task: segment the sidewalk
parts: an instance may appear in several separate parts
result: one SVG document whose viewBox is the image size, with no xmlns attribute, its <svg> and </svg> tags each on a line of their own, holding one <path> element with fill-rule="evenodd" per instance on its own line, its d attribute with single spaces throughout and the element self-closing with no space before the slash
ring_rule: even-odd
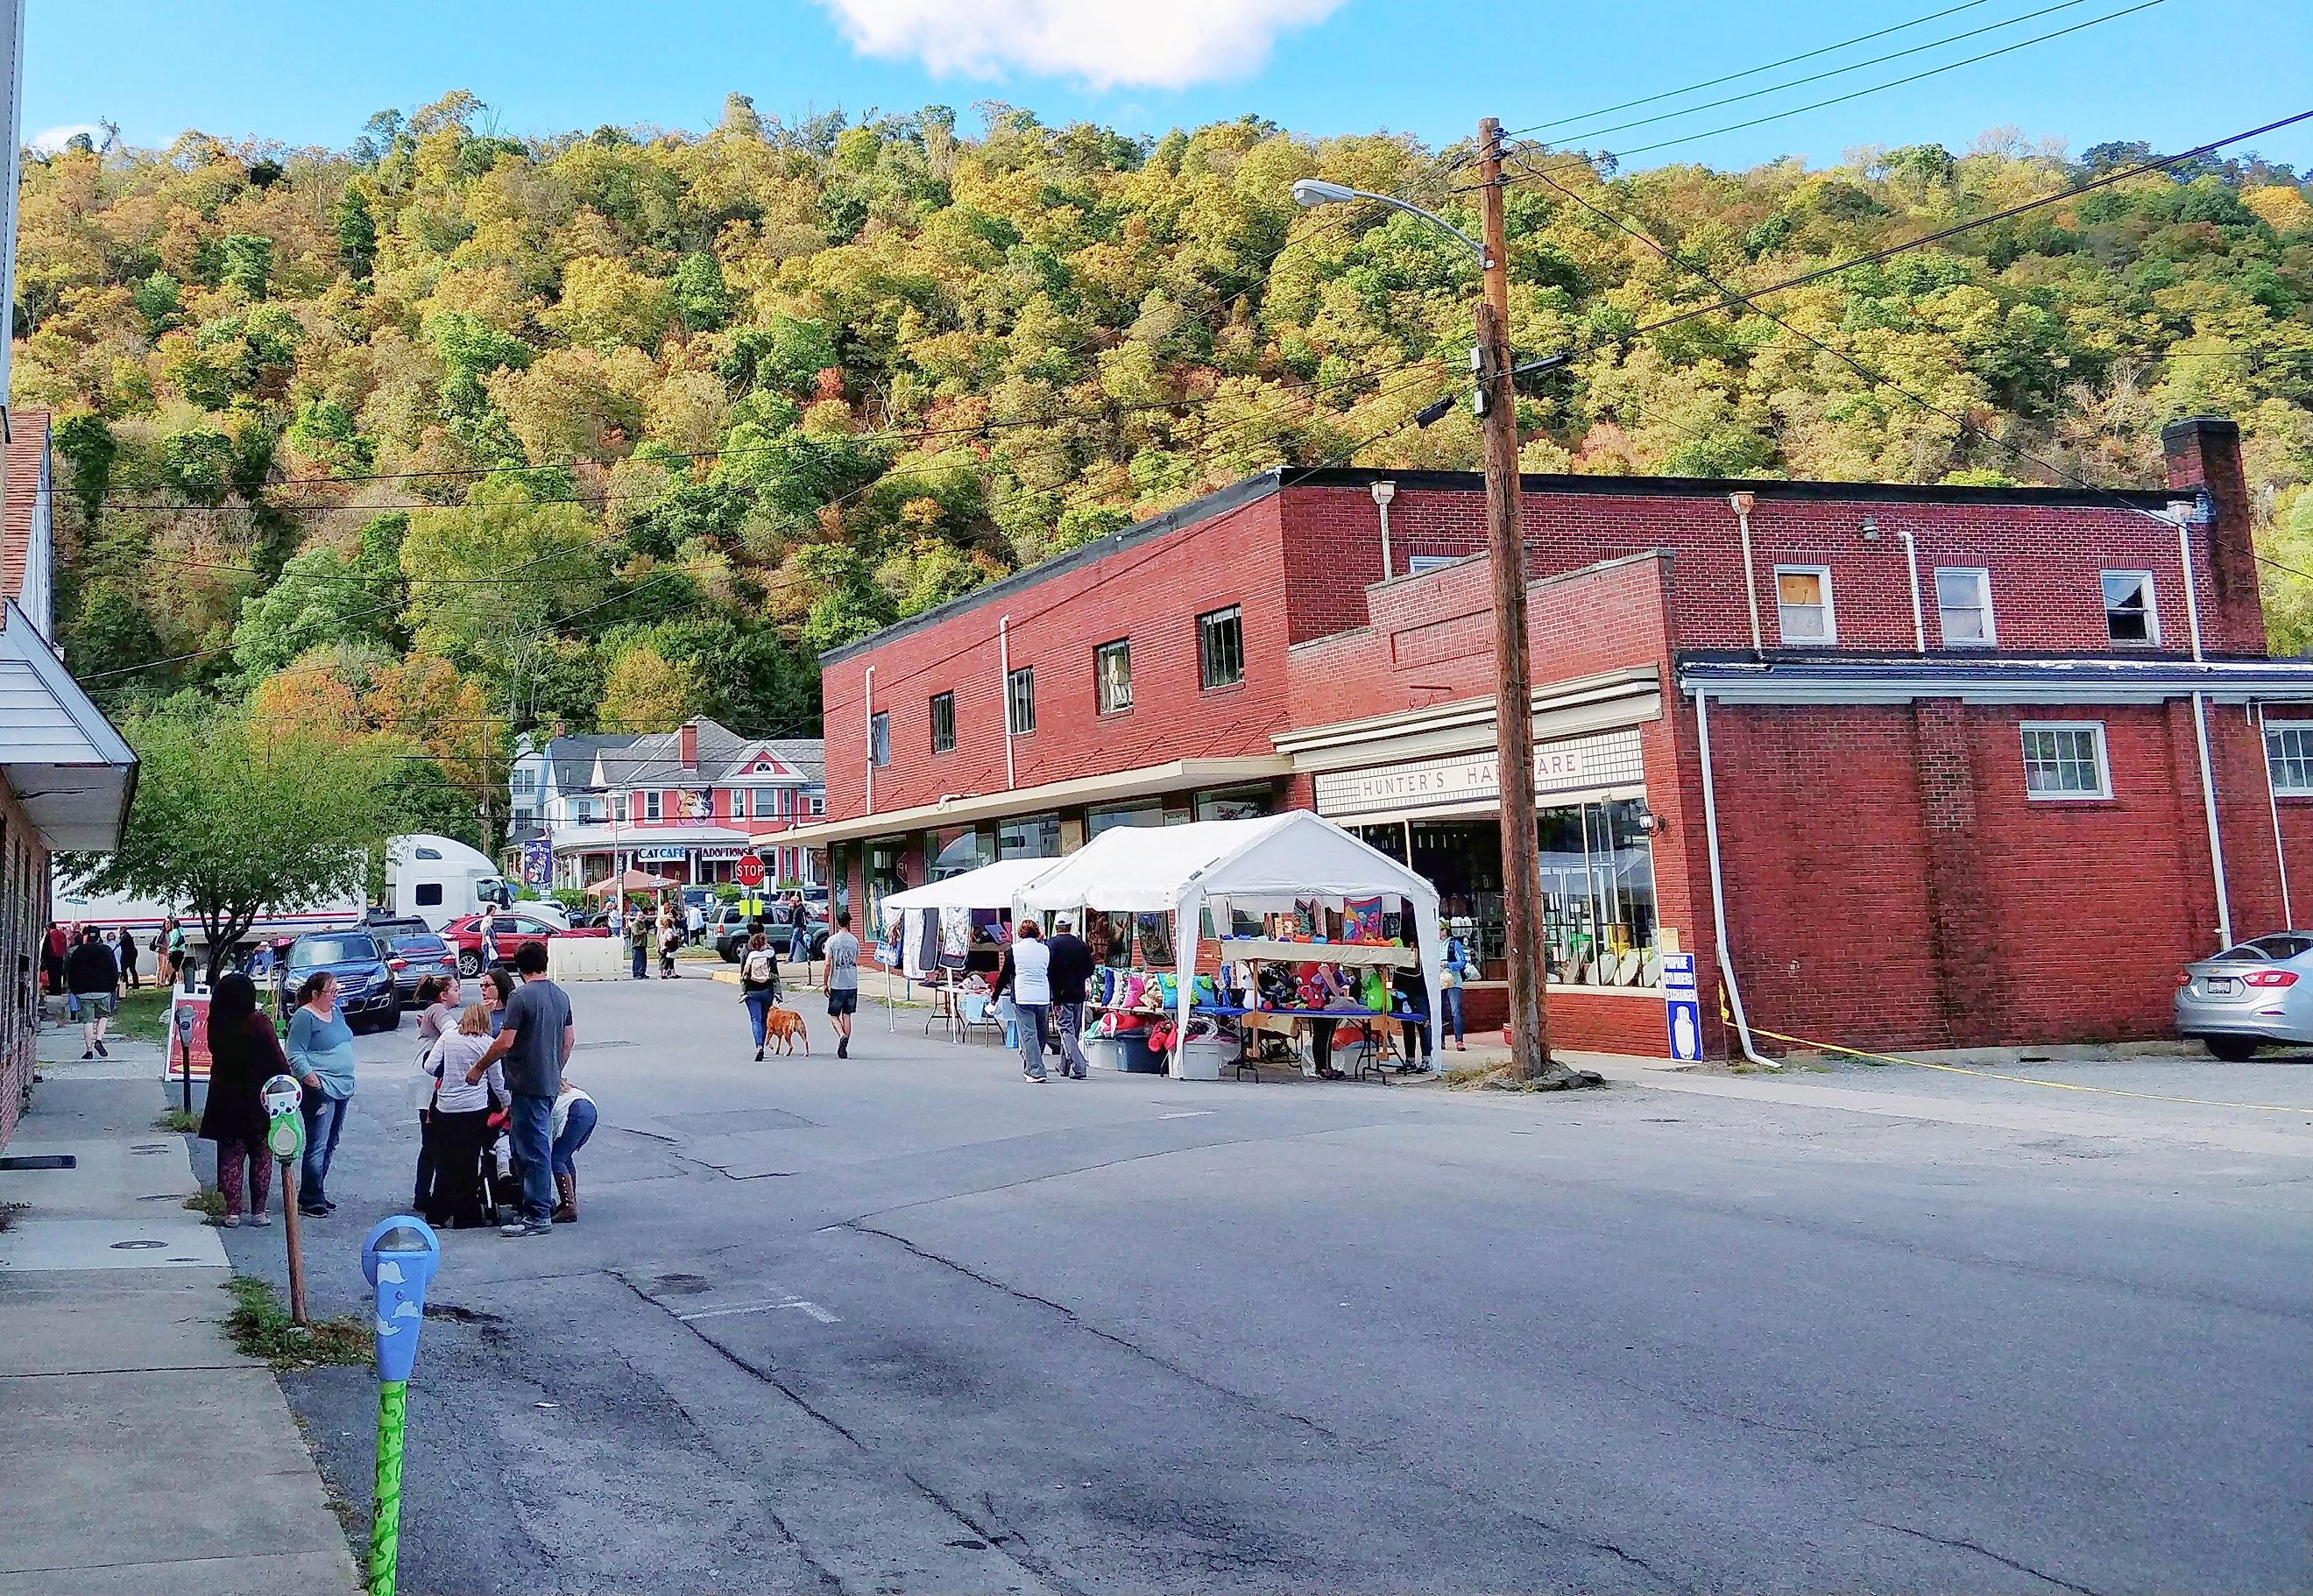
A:
<svg viewBox="0 0 2313 1596">
<path fill-rule="evenodd" d="M 231 1273 L 217 1232 L 180 1202 L 198 1188 L 184 1137 L 150 1128 L 163 1105 L 158 1045 L 114 1041 L 111 1059 L 81 1064 L 77 1030 L 51 1029 L 40 1037 L 42 1083 L 1 1157 L 71 1156 L 75 1169 L 0 1169 L 0 1203 L 23 1204 L 0 1241 L 0 1596 L 106 1596 L 163 1590 L 183 1595 L 353 1592 L 358 1585 L 344 1535 L 271 1372 L 232 1348 L 220 1322 L 231 1302 L 219 1287 Z"/>
</svg>

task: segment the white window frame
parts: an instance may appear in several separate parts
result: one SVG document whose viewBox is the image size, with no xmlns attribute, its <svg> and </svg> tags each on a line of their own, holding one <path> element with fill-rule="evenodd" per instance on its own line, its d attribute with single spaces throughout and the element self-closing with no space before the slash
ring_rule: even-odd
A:
<svg viewBox="0 0 2313 1596">
<path fill-rule="evenodd" d="M 2269 720 L 2264 723 L 2268 778 L 2273 797 L 2313 797 L 2313 720 Z M 2276 733 L 2284 744 L 2291 732 L 2302 739 L 2299 753 L 2283 752 L 2276 761 Z M 2283 766 L 2293 763 L 2308 773 L 2303 782 L 2290 782 L 2282 775 Z"/>
<path fill-rule="evenodd" d="M 663 798 L 659 790 L 647 790 L 643 794 L 644 804 L 643 820 L 646 821 L 658 821 L 662 820 Z"/>
<path fill-rule="evenodd" d="M 1939 622 L 1939 635 L 1945 646 L 1956 648 L 1993 647 L 1997 645 L 1996 625 L 1989 570 L 1985 567 L 1936 567 L 1933 572 Z M 1949 635 L 1945 618 L 1948 607 L 1944 601 L 1942 582 L 1947 575 L 1971 577 L 1974 579 L 1982 622 L 1982 636 L 1977 638 L 1955 638 Z"/>
<path fill-rule="evenodd" d="M 1095 710 L 1097 716 L 1127 714 L 1132 707 L 1132 695 L 1130 638 L 1113 639 L 1096 645 L 1094 653 L 1095 688 Z M 1113 684 L 1121 688 L 1121 692 L 1111 695 L 1111 678 L 1104 667 L 1113 651 L 1121 651 L 1124 668 L 1121 682 Z"/>
<path fill-rule="evenodd" d="M 891 762 L 891 742 L 889 712 L 884 709 L 872 713 L 869 719 L 869 761 L 875 768 L 888 767 Z"/>
<path fill-rule="evenodd" d="M 1784 647 L 1828 647 L 1836 645 L 1838 638 L 1832 572 L 1828 566 L 1791 564 L 1774 566 L 1775 599 L 1779 641 Z M 1814 575 L 1820 581 L 1825 632 L 1823 636 L 1793 638 L 1785 632 L 1783 623 L 1784 604 L 1781 597 L 1781 581 L 1786 574 Z"/>
<path fill-rule="evenodd" d="M 2159 646 L 2161 638 L 2156 573 L 2142 569 L 2106 569 L 2099 572 L 2099 600 L 2107 622 L 2107 641 L 2112 646 L 2129 648 Z M 2116 576 L 2134 578 L 2142 581 L 2145 601 L 2147 636 L 2141 640 L 2111 637 L 2112 602 L 2103 589 L 2106 580 Z"/>
<path fill-rule="evenodd" d="M 629 805 L 628 795 L 622 792 L 612 797 L 611 806 L 611 814 L 616 822 L 623 824 L 629 821 Z M 582 823 L 587 823 L 591 806 L 584 800 L 578 800 L 577 803 Z"/>
<path fill-rule="evenodd" d="M 2105 723 L 2100 721 L 2080 720 L 2019 722 L 2019 753 L 2024 766 L 2027 801 L 2037 802 L 2109 802 L 2114 798 Z M 2034 732 L 2089 732 L 2093 744 L 2098 788 L 2095 792 L 2075 791 L 2033 791 L 2030 780 L 2032 762 L 2030 741 Z"/>
<path fill-rule="evenodd" d="M 1005 694 L 1008 735 L 1016 738 L 1033 735 L 1035 730 L 1035 714 L 1033 667 L 1032 663 L 1011 668 L 1006 679 Z"/>
</svg>

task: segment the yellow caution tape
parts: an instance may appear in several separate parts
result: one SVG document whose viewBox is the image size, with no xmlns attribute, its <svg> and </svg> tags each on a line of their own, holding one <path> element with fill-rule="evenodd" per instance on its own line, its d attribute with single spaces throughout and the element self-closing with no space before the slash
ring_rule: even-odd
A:
<svg viewBox="0 0 2313 1596">
<path fill-rule="evenodd" d="M 2313 1107 L 2252 1104 L 2145 1092 L 2042 1079 L 1870 1052 L 1753 1027 L 1752 1034 L 1823 1051 L 1844 1055 L 1881 1063 L 1901 1065 L 2070 1092 L 2182 1104 L 2278 1112 L 2313 1117 Z"/>
</svg>

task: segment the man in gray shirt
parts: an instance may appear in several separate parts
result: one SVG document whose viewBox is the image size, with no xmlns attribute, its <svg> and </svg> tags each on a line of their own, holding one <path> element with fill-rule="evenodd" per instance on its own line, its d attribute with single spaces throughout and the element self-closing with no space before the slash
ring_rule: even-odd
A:
<svg viewBox="0 0 2313 1596">
<path fill-rule="evenodd" d="M 550 1235 L 553 1193 L 550 1162 L 552 1109 L 575 1039 L 574 1015 L 567 994 L 545 975 L 549 960 L 544 941 L 532 941 L 520 948 L 514 962 L 523 982 L 506 1005 L 503 1029 L 466 1075 L 471 1083 L 486 1075 L 491 1065 L 504 1060 L 504 1075 L 511 1098 L 509 1136 L 523 1167 L 520 1211 L 516 1218 L 501 1227 L 502 1236 Z"/>
<path fill-rule="evenodd" d="M 839 1038 L 837 1057 L 847 1057 L 858 998 L 858 960 L 861 946 L 858 937 L 850 929 L 851 916 L 848 908 L 836 911 L 836 931 L 827 941 L 822 953 L 827 961 L 826 987 L 830 1021 Z"/>
</svg>

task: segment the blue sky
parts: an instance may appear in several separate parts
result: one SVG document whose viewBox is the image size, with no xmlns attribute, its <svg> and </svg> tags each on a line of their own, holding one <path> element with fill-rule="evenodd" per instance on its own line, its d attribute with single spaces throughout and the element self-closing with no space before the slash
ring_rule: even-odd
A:
<svg viewBox="0 0 2313 1596">
<path fill-rule="evenodd" d="M 1558 129 L 1566 136 L 1757 88 L 2038 12 L 2055 0 L 1667 0 L 1581 4 L 1508 0 L 1498 34 L 1473 50 L 1473 8 L 1410 0 L 755 0 L 750 4 L 403 0 L 396 5 L 28 0 L 25 137 L 111 118 L 133 144 L 164 145 L 182 129 L 342 146 L 374 110 L 411 107 L 462 86 L 489 102 L 502 131 L 520 136 L 613 123 L 700 129 L 714 121 L 726 91 L 749 92 L 766 115 L 954 105 L 1000 98 L 1056 122 L 1087 118 L 1142 133 L 1256 111 L 1303 133 L 1404 130 L 1435 145 L 1464 136 L 1488 112 L 1514 127 L 1578 114 L 1765 63 L 1957 4 L 1954 14 L 1840 52 L 1699 94 Z M 1996 126 L 2065 140 L 2075 153 L 2104 140 L 2142 138 L 2172 151 L 2313 106 L 2313 4 L 2305 0 L 2153 0 L 2150 7 L 2061 38 L 1842 104 L 1632 156 L 1638 166 L 1685 159 L 1736 167 L 1790 153 L 1826 164 L 1851 146 L 1939 141 L 1957 150 Z M 1578 142 L 1615 150 L 1706 131 L 1886 81 L 2122 10 L 2138 0 L 2074 0 L 2046 15 L 1804 87 Z M 2313 122 L 2256 142 L 2267 157 L 2313 167 Z"/>
</svg>

